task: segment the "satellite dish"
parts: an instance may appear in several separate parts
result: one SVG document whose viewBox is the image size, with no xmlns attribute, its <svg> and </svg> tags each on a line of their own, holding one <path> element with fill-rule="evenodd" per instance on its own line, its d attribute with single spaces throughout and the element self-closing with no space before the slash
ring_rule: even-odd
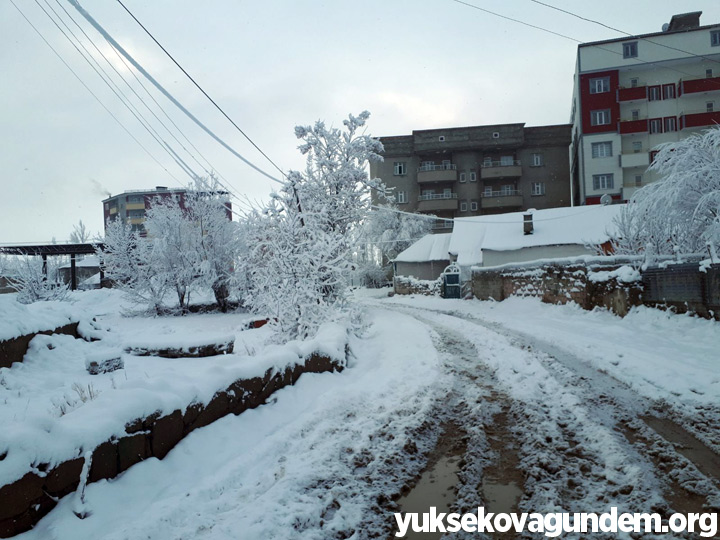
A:
<svg viewBox="0 0 720 540">
<path fill-rule="evenodd" d="M 662 26 L 662 32 L 667 32 L 669 28 L 669 24 L 668 23 L 664 23 Z"/>
<path fill-rule="evenodd" d="M 611 204 L 612 203 L 612 199 L 611 195 L 607 194 L 602 195 L 600 199 L 600 201 L 601 205 L 606 206 Z"/>
</svg>

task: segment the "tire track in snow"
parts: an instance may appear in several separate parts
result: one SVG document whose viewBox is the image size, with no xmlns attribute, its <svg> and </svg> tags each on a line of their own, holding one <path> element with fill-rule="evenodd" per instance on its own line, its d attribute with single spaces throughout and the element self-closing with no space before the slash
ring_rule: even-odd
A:
<svg viewBox="0 0 720 540">
<path fill-rule="evenodd" d="M 630 391 L 615 391 L 614 379 L 598 381 L 599 372 L 575 358 L 564 358 L 571 364 L 576 363 L 588 371 L 581 376 L 558 360 L 529 346 L 503 328 L 489 328 L 480 321 L 403 305 L 400 310 L 461 333 L 482 352 L 484 342 L 495 342 L 479 355 L 479 360 L 506 374 L 504 383 L 511 386 L 523 381 L 522 368 L 512 377 L 514 369 L 503 369 L 493 354 L 512 354 L 509 349 L 521 352 L 527 364 L 544 371 L 544 381 L 537 383 L 534 395 L 516 400 L 514 413 L 518 421 L 515 435 L 522 440 L 522 468 L 527 477 L 521 508 L 530 511 L 606 511 L 611 506 L 618 506 L 619 511 L 656 512 L 668 517 L 673 511 L 701 511 L 703 505 L 714 509 L 718 492 L 712 480 L 704 476 L 670 444 L 658 437 L 649 445 L 641 439 L 648 436 L 638 425 L 653 433 L 639 418 L 640 413 L 647 410 L 642 398 Z M 641 433 L 629 435 L 628 426 Z M 525 401 L 519 408 L 517 401 Z M 683 493 L 676 492 L 681 485 Z"/>
</svg>

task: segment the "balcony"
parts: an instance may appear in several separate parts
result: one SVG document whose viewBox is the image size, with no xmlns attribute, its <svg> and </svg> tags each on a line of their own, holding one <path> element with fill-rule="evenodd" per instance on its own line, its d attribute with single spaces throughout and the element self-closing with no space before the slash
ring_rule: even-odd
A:
<svg viewBox="0 0 720 540">
<path fill-rule="evenodd" d="M 126 209 L 129 210 L 145 210 L 145 205 L 144 201 L 139 203 L 129 203 L 126 205 Z"/>
<path fill-rule="evenodd" d="M 521 162 L 517 159 L 512 161 L 499 161 L 485 162 L 481 164 L 481 179 L 488 180 L 499 178 L 520 177 L 522 174 Z"/>
<path fill-rule="evenodd" d="M 650 162 L 649 155 L 647 152 L 638 152 L 640 153 L 621 154 L 620 159 L 620 165 L 622 168 L 639 167 L 645 167 L 649 166 Z"/>
<path fill-rule="evenodd" d="M 453 211 L 458 209 L 457 193 L 440 193 L 438 194 L 430 194 L 420 195 L 418 198 L 418 211 L 422 212 L 443 211 L 449 210 Z"/>
<path fill-rule="evenodd" d="M 720 124 L 720 111 L 714 111 L 710 112 L 706 111 L 701 111 L 695 112 L 688 113 L 682 112 L 680 116 L 679 129 L 685 129 L 689 128 L 710 126 Z"/>
<path fill-rule="evenodd" d="M 419 184 L 439 182 L 453 182 L 457 181 L 457 165 L 453 164 L 442 164 L 438 165 L 422 165 L 418 170 L 417 180 Z"/>
<path fill-rule="evenodd" d="M 706 93 L 720 90 L 720 77 L 712 77 L 708 78 L 688 79 L 682 79 L 680 82 L 679 95 Z"/>
<path fill-rule="evenodd" d="M 489 192 L 487 191 L 481 194 L 481 209 L 487 209 L 521 207 L 523 204 L 523 198 L 521 192 L 518 190 L 506 190 L 502 191 L 495 191 Z"/>
<path fill-rule="evenodd" d="M 447 232 L 453 229 L 453 221 L 451 220 L 438 219 L 433 223 L 432 228 L 433 231 L 443 232 Z"/>
<path fill-rule="evenodd" d="M 621 135 L 637 133 L 644 133 L 648 132 L 648 119 L 643 119 L 641 120 L 627 120 L 619 122 L 619 131 Z"/>
<path fill-rule="evenodd" d="M 647 86 L 637 86 L 639 87 L 621 88 L 617 89 L 617 101 L 622 103 L 645 100 L 647 99 Z"/>
</svg>

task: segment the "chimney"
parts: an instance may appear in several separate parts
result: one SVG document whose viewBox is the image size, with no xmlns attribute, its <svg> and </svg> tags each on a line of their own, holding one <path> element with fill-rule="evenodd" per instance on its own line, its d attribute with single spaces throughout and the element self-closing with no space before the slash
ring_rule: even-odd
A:
<svg viewBox="0 0 720 540">
<path fill-rule="evenodd" d="M 671 32 L 676 31 L 689 30 L 697 28 L 700 26 L 700 18 L 702 11 L 685 13 L 673 15 L 670 22 L 667 26 L 667 31 Z"/>
<path fill-rule="evenodd" d="M 533 213 L 527 213 L 523 215 L 523 229 L 525 236 L 533 233 Z"/>
</svg>

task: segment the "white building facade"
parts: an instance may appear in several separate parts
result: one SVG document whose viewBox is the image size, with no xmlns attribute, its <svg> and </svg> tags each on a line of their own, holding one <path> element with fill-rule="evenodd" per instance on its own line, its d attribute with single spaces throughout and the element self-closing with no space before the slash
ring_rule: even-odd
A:
<svg viewBox="0 0 720 540">
<path fill-rule="evenodd" d="M 676 141 L 720 123 L 720 23 L 707 26 L 699 26 L 701 11 L 673 16 L 662 32 L 578 45 L 571 120 L 573 127 L 570 151 L 570 164 L 573 183 L 579 190 L 577 198 L 581 204 L 597 204 L 606 193 L 615 201 L 628 201 L 639 187 L 655 180 L 654 175 L 646 170 L 654 156 L 653 148 L 662 143 Z"/>
</svg>

